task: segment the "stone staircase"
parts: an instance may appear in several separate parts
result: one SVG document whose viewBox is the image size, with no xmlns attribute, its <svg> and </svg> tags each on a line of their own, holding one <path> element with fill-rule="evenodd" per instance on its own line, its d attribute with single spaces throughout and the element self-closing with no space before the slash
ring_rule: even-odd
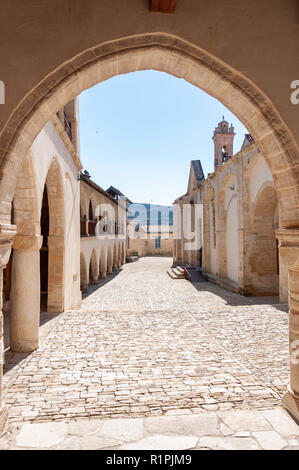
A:
<svg viewBox="0 0 299 470">
<path fill-rule="evenodd" d="M 184 270 L 185 269 L 179 266 L 175 266 L 177 267 L 172 267 L 167 270 L 168 275 L 173 279 L 185 279 Z"/>
</svg>

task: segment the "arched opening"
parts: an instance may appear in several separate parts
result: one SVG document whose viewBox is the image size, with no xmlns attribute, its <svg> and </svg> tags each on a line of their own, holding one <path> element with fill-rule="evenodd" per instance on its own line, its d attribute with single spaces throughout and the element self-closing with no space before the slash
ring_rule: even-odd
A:
<svg viewBox="0 0 299 470">
<path fill-rule="evenodd" d="M 215 203 L 215 193 L 214 189 L 211 185 L 204 195 L 203 210 L 204 210 L 203 225 L 203 234 L 204 238 L 203 253 L 203 268 L 206 273 L 211 275 L 212 277 L 216 277 L 216 226 Z"/>
<path fill-rule="evenodd" d="M 226 212 L 226 256 L 227 264 L 226 268 L 227 272 L 227 278 L 238 284 L 239 278 L 239 252 L 238 229 L 238 224 L 237 201 L 237 196 L 233 195 L 230 200 Z"/>
<path fill-rule="evenodd" d="M 218 195 L 218 200 L 216 218 L 217 229 L 215 226 L 215 222 L 213 222 L 213 226 L 216 233 L 216 271 L 220 282 L 233 289 L 238 289 L 239 269 L 239 243 L 238 234 L 239 224 L 237 195 L 239 190 L 235 176 L 231 174 L 224 175 L 220 183 L 220 187 Z"/>
<path fill-rule="evenodd" d="M 107 58 L 99 47 L 93 51 L 95 59 L 76 66 L 75 60 L 79 62 L 79 54 L 74 61 L 73 65 L 69 62 L 65 71 L 63 65 L 41 82 L 42 87 L 46 85 L 48 96 L 46 101 L 38 86 L 22 103 L 22 123 L 14 125 L 14 119 L 18 118 L 18 110 L 8 123 L 8 139 L 5 130 L 2 135 L 4 139 L 5 159 L 3 168 L 7 177 L 8 189 L 0 187 L 4 195 L 0 211 L 3 221 L 7 220 L 6 206 L 11 202 L 13 196 L 14 178 L 12 170 L 14 161 L 18 165 L 16 154 L 21 160 L 28 150 L 36 133 L 43 127 L 51 115 L 87 87 L 120 73 L 141 69 L 153 68 L 165 71 L 184 78 L 218 99 L 232 110 L 242 121 L 253 135 L 268 162 L 274 177 L 281 214 L 281 226 L 286 229 L 298 226 L 298 207 L 296 203 L 299 191 L 297 173 L 292 171 L 299 161 L 298 150 L 290 133 L 269 99 L 254 85 L 241 74 L 200 50 L 178 39 L 174 46 L 173 39 L 166 35 L 156 36 L 156 42 L 152 40 L 155 35 L 148 35 L 149 43 L 144 46 L 148 38 L 142 37 L 142 43 L 138 44 L 140 38 L 134 36 L 132 44 L 127 37 L 126 47 L 122 45 L 122 40 L 114 42 Z M 53 194 L 50 190 L 51 185 L 47 182 L 50 216 L 48 305 L 55 311 L 63 306 L 63 269 L 52 269 L 52 265 L 63 266 L 63 233 L 57 234 L 56 252 L 60 258 L 58 264 L 54 263 L 51 235 L 52 218 L 51 201 Z M 116 257 L 110 247 L 108 255 L 108 270 L 112 268 Z M 209 221 L 213 222 L 213 204 L 211 204 Z M 52 283 L 54 278 L 57 289 L 50 289 L 50 277 Z M 226 271 L 223 265 L 219 271 L 220 275 L 225 275 Z M 12 128 L 17 129 L 12 139 L 10 133 Z M 215 226 L 209 229 L 210 234 L 215 233 Z M 294 329 L 292 337 L 298 336 Z M 57 210 L 60 218 L 63 211 Z M 47 87 L 48 79 L 52 85 Z M 297 381 L 294 385 L 299 389 Z"/>
<path fill-rule="evenodd" d="M 272 172 L 285 169 L 287 176 L 283 181 L 278 178 L 275 183 L 279 189 L 279 202 L 283 209 L 282 227 L 297 227 L 298 211 L 291 203 L 298 191 L 296 175 L 290 170 L 299 160 L 298 151 L 291 134 L 283 122 L 269 99 L 257 87 L 238 71 L 234 70 L 199 48 L 179 38 L 174 38 L 168 34 L 154 33 L 115 40 L 110 43 L 97 46 L 93 49 L 93 59 L 90 58 L 90 51 L 84 51 L 73 59 L 51 73 L 22 102 L 23 114 L 28 118 L 21 121 L 17 110 L 12 115 L 2 135 L 5 155 L 4 165 L 7 169 L 7 178 L 13 177 L 11 161 L 15 160 L 15 156 L 28 151 L 33 140 L 51 116 L 61 109 L 84 90 L 102 81 L 119 74 L 150 69 L 167 72 L 179 78 L 183 78 L 219 100 L 233 112 L 243 123 L 254 137 L 265 157 Z M 2 204 L 12 200 L 12 191 L 8 190 Z M 14 138 L 6 138 L 6 133 L 15 128 Z M 46 103 L 43 90 L 45 86 L 49 90 Z M 0 212 L 5 219 L 5 210 Z M 288 187 L 288 197 L 284 190 Z M 107 46 L 110 52 L 107 57 Z M 35 103 L 35 107 L 32 106 L 32 99 Z"/>
<path fill-rule="evenodd" d="M 279 278 L 278 255 L 276 236 L 276 230 L 278 227 L 278 217 L 277 204 L 278 204 L 276 192 L 272 185 L 267 185 L 261 188 L 257 195 L 253 215 L 252 236 L 250 264 L 252 291 L 261 295 L 278 295 L 279 287 Z"/>
<path fill-rule="evenodd" d="M 45 205 L 42 210 L 42 215 L 44 215 L 44 220 L 41 219 L 41 229 L 45 230 L 45 235 L 43 235 L 43 245 L 40 253 L 46 252 L 43 262 L 43 273 L 40 273 L 44 283 L 43 288 L 47 290 L 42 293 L 47 295 L 46 312 L 63 312 L 64 308 L 64 290 L 65 286 L 64 281 L 64 267 L 65 245 L 64 234 L 65 236 L 65 220 L 64 205 L 63 186 L 60 169 L 56 159 L 53 159 L 46 178 L 43 201 Z M 46 275 L 46 269 L 45 264 L 47 259 L 48 261 L 48 278 Z"/>
<path fill-rule="evenodd" d="M 81 183 L 80 188 L 80 237 L 84 237 L 88 235 L 88 225 L 87 227 L 88 221 L 87 216 L 88 208 L 87 197 L 84 190 L 84 187 Z"/>
<path fill-rule="evenodd" d="M 49 234 L 49 223 L 50 225 L 49 208 L 47 188 L 45 184 L 43 195 L 42 202 L 40 223 L 41 229 L 42 242 L 42 246 L 40 252 L 40 305 L 41 311 L 47 311 L 48 299 L 48 280 L 49 258 L 48 240 Z"/>
<path fill-rule="evenodd" d="M 89 204 L 89 214 L 88 231 L 88 235 L 91 236 L 95 236 L 95 233 L 97 221 L 95 219 L 94 214 L 95 216 L 92 202 L 90 199 Z"/>
</svg>

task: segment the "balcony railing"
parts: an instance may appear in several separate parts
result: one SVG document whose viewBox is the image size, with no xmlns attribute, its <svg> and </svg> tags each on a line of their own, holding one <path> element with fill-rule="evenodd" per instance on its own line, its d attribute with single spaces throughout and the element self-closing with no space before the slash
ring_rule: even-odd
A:
<svg viewBox="0 0 299 470">
<path fill-rule="evenodd" d="M 88 232 L 89 236 L 95 236 L 96 234 L 96 229 L 97 221 L 95 220 L 89 220 L 88 225 Z"/>
<path fill-rule="evenodd" d="M 80 233 L 81 237 L 86 236 L 87 236 L 86 226 L 86 222 L 87 222 L 86 218 L 81 218 L 80 221 Z"/>
<path fill-rule="evenodd" d="M 99 217 L 100 220 L 88 220 L 85 218 L 80 218 L 80 233 L 81 237 L 95 236 L 106 235 L 104 236 L 111 235 L 117 236 L 122 235 L 125 233 L 125 229 L 123 225 L 119 224 L 114 224 L 110 222 L 106 222 L 105 220 L 101 220 L 103 217 Z"/>
</svg>

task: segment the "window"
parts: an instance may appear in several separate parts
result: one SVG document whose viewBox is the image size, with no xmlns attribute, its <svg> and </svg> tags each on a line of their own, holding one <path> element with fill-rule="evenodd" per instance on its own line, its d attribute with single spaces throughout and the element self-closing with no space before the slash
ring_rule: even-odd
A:
<svg viewBox="0 0 299 470">
<path fill-rule="evenodd" d="M 155 247 L 156 249 L 160 249 L 161 247 L 161 238 L 159 237 L 155 239 Z"/>
</svg>

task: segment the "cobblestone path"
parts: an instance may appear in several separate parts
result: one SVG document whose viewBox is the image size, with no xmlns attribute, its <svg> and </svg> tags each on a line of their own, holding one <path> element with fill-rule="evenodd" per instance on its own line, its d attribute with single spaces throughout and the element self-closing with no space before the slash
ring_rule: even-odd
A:
<svg viewBox="0 0 299 470">
<path fill-rule="evenodd" d="M 42 337 L 40 349 L 28 356 L 7 352 L 4 400 L 9 407 L 10 422 L 61 420 L 67 421 L 76 418 L 140 417 L 167 414 L 186 409 L 194 413 L 248 409 L 272 409 L 279 405 L 288 380 L 288 319 L 286 306 L 264 303 L 262 299 L 245 298 L 208 283 L 192 284 L 185 280 L 172 280 L 165 271 L 171 263 L 170 258 L 144 258 L 135 263 L 128 264 L 91 290 L 85 298 L 80 310 L 68 311 L 56 316 L 47 316 L 41 329 Z"/>
</svg>

